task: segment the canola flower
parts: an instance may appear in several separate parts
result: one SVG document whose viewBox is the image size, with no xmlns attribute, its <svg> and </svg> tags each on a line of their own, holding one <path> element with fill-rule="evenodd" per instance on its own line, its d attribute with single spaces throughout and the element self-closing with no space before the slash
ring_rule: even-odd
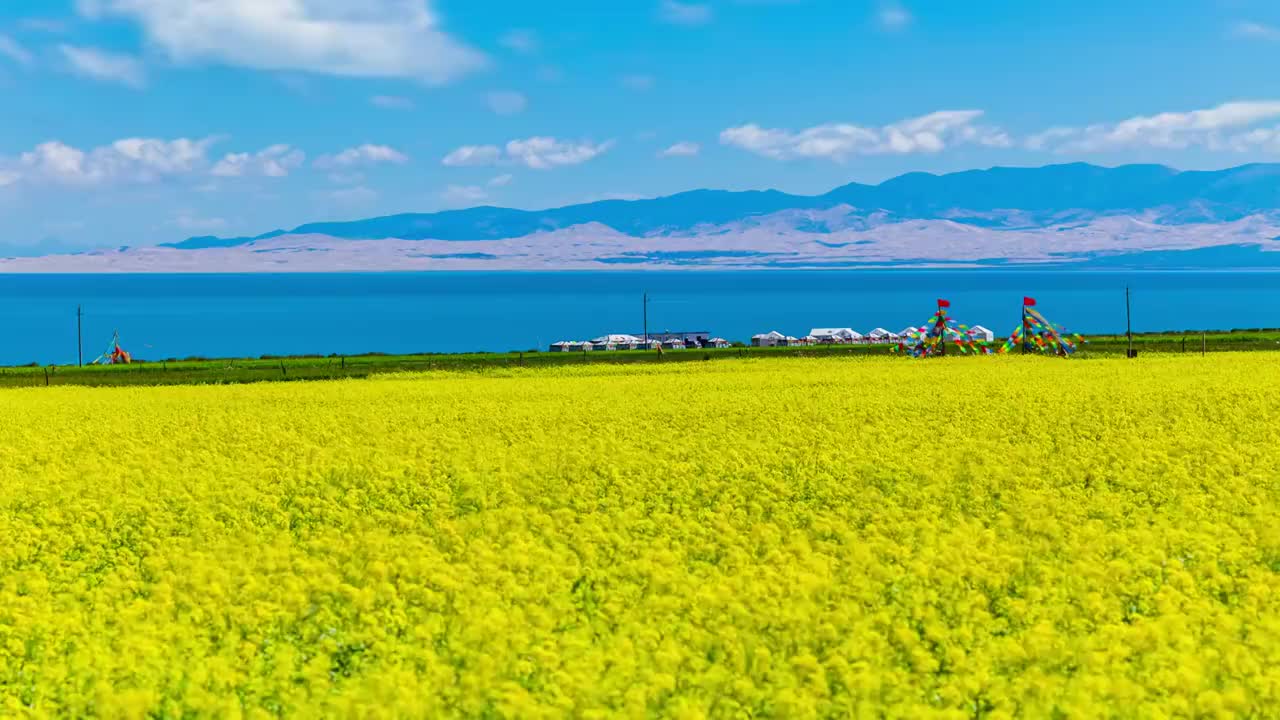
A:
<svg viewBox="0 0 1280 720">
<path fill-rule="evenodd" d="M 11 717 L 896 717 L 1268 717 L 1280 703 L 1280 359 L 1264 354 L 1075 361 L 1023 358 L 761 360 L 637 367 L 584 367 L 278 385 L 0 390 L 0 715 Z"/>
</svg>

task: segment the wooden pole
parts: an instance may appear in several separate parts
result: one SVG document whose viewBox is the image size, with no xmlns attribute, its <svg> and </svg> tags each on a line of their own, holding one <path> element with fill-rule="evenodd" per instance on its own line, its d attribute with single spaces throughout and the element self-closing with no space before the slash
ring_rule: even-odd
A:
<svg viewBox="0 0 1280 720">
<path fill-rule="evenodd" d="M 78 305 L 77 308 L 77 337 L 78 359 L 78 366 L 83 367 L 82 334 L 82 306 Z"/>
<path fill-rule="evenodd" d="M 1202 331 L 1202 357 L 1205 355 L 1207 342 L 1206 339 L 1206 333 Z"/>
</svg>

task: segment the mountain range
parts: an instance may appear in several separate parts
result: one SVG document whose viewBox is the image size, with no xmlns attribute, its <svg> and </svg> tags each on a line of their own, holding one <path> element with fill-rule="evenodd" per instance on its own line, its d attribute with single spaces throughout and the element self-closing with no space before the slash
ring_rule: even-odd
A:
<svg viewBox="0 0 1280 720">
<path fill-rule="evenodd" d="M 721 268 L 964 265 L 1069 265 L 1085 267 L 1280 267 L 1280 164 L 1252 164 L 1218 171 L 1181 171 L 1159 165 L 1130 165 L 1111 168 L 1075 163 L 1034 168 L 1001 167 L 944 174 L 909 173 L 876 185 L 853 183 L 813 196 L 767 191 L 695 190 L 655 199 L 602 201 L 537 211 L 485 206 L 431 213 L 409 213 L 342 222 L 312 223 L 251 237 L 195 237 L 153 248 L 131 248 L 42 258 L 0 260 L 0 270 L 19 271 L 56 267 L 63 270 L 122 269 L 181 271 L 464 269 L 583 269 L 613 267 L 702 267 Z"/>
</svg>

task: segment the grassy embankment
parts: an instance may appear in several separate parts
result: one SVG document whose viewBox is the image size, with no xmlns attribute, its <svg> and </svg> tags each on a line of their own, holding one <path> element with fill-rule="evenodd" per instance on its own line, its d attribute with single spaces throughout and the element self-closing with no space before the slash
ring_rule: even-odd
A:
<svg viewBox="0 0 1280 720">
<path fill-rule="evenodd" d="M 277 357 L 145 361 L 123 366 L 29 366 L 0 368 L 0 387 L 71 385 L 107 386 L 130 385 L 216 384 L 368 377 L 378 373 L 438 370 L 479 370 L 492 367 L 522 366 L 537 367 L 586 363 L 636 363 L 681 362 L 762 357 L 823 357 L 847 355 L 889 355 L 889 345 L 854 345 L 781 348 L 737 348 L 656 352 L 634 351 L 569 353 L 537 352 L 388 355 Z M 1140 357 L 1147 354 L 1280 350 L 1280 329 L 1255 329 L 1202 333 L 1198 331 L 1136 334 L 1133 341 Z M 1128 342 L 1124 335 L 1090 336 L 1079 358 L 1124 354 Z"/>
</svg>

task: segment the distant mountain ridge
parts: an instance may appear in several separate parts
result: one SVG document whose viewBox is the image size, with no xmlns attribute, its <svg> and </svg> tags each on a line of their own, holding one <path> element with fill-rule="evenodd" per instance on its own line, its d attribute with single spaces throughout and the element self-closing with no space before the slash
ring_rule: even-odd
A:
<svg viewBox="0 0 1280 720">
<path fill-rule="evenodd" d="M 391 239 L 461 241 L 501 240 L 595 224 L 630 237 L 691 233 L 727 226 L 752 226 L 776 214 L 794 231 L 820 234 L 914 220 L 940 220 L 989 229 L 1041 228 L 1071 221 L 1087 222 L 1105 216 L 1140 216 L 1157 226 L 1231 222 L 1255 215 L 1280 213 L 1280 164 L 1251 164 L 1217 171 L 1181 171 L 1161 165 L 1128 165 L 1110 168 L 1080 162 L 1032 168 L 999 167 L 943 174 L 909 173 L 875 185 L 851 183 L 817 196 L 794 195 L 775 190 L 755 191 L 696 190 L 645 200 L 608 200 L 537 211 L 486 206 L 430 213 L 409 213 L 349 221 L 304 224 L 289 231 L 277 230 L 250 238 L 195 237 L 161 246 L 188 250 L 235 247 L 288 235 L 317 235 L 348 240 Z"/>
</svg>

